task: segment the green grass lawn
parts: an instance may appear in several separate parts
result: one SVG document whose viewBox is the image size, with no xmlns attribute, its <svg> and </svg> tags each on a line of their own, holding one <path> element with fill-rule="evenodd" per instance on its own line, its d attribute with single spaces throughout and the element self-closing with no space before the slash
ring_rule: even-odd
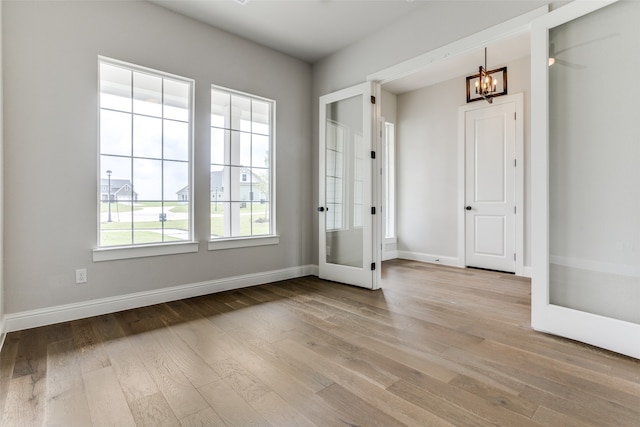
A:
<svg viewBox="0 0 640 427">
<path fill-rule="evenodd" d="M 261 235 L 269 234 L 269 223 L 267 222 L 259 223 L 261 222 L 251 222 L 251 215 L 240 215 L 240 236 Z M 216 216 L 210 218 L 211 234 L 213 236 L 224 236 L 224 217 L 220 216 Z"/>
<path fill-rule="evenodd" d="M 135 229 L 135 244 L 162 242 L 162 235 L 158 230 L 167 229 L 188 230 L 188 219 L 168 220 L 163 223 L 159 221 L 132 222 L 104 222 L 100 224 L 100 229 L 106 231 L 101 236 L 101 246 L 116 246 L 132 244 L 131 239 L 131 232 L 133 225 Z M 266 206 L 257 204 L 253 205 L 253 215 L 248 215 L 251 211 L 251 205 L 247 204 L 245 208 L 240 208 L 240 236 L 261 235 L 267 235 L 270 231 L 268 222 L 257 222 L 256 219 L 267 217 L 264 210 Z M 215 204 L 211 203 L 210 231 L 212 236 L 224 236 L 224 204 L 218 203 L 218 210 L 215 212 Z M 175 202 L 169 210 L 175 213 L 188 212 L 188 205 Z M 135 204 L 134 210 L 138 210 L 148 206 L 160 206 L 160 202 L 146 202 Z M 166 236 L 164 241 L 179 241 L 180 239 L 174 237 Z M 120 207 L 132 208 L 128 205 L 120 204 Z M 114 208 L 115 202 L 112 206 L 112 213 L 116 212 Z M 164 206 L 171 206 L 166 202 Z"/>
<path fill-rule="evenodd" d="M 132 244 L 132 235 L 131 230 L 123 230 L 121 231 L 110 231 L 105 233 L 101 233 L 101 246 L 119 246 Z M 134 234 L 134 244 L 157 243 L 162 242 L 162 234 L 151 231 L 136 231 Z M 165 236 L 164 241 L 179 241 L 180 239 L 170 236 Z"/>
</svg>

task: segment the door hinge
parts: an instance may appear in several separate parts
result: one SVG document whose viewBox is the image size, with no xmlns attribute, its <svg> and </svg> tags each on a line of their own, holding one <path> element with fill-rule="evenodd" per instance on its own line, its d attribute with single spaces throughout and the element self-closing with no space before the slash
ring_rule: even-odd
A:
<svg viewBox="0 0 640 427">
<path fill-rule="evenodd" d="M 517 159 L 514 159 L 514 167 L 517 167 Z"/>
<path fill-rule="evenodd" d="M 371 104 L 376 104 L 376 100 L 375 96 L 371 96 Z"/>
<path fill-rule="evenodd" d="M 376 154 L 375 151 L 371 151 L 371 159 L 375 159 L 376 158 Z"/>
<path fill-rule="evenodd" d="M 376 214 L 376 209 L 375 207 L 371 207 L 371 214 L 374 215 Z"/>
<path fill-rule="evenodd" d="M 371 263 L 371 271 L 373 271 L 377 268 L 376 267 L 375 263 Z"/>
<path fill-rule="evenodd" d="M 517 112 L 514 112 L 514 120 L 517 120 Z"/>
<path fill-rule="evenodd" d="M 516 253 L 514 253 L 513 256 L 513 260 L 516 261 Z"/>
<path fill-rule="evenodd" d="M 514 206 L 514 214 L 518 213 L 517 212 L 517 208 L 518 207 Z"/>
</svg>

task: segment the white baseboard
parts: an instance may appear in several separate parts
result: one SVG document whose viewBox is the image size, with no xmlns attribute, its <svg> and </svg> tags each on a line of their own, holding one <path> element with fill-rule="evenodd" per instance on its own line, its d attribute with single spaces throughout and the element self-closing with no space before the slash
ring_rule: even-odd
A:
<svg viewBox="0 0 640 427">
<path fill-rule="evenodd" d="M 397 251 L 397 257 L 403 259 L 422 262 L 458 267 L 465 267 L 460 265 L 459 259 L 456 257 L 451 257 L 443 256 L 421 253 L 405 251 Z"/>
<path fill-rule="evenodd" d="M 391 260 L 389 259 L 394 259 L 398 258 L 398 252 L 397 250 L 394 250 L 390 251 L 383 251 L 382 254 L 382 261 Z"/>
<path fill-rule="evenodd" d="M 63 305 L 28 311 L 6 314 L 4 318 L 4 330 L 0 329 L 4 333 L 69 321 L 136 308 L 224 291 L 237 289 L 305 276 L 318 274 L 318 267 L 314 265 L 306 265 L 297 267 L 239 276 L 165 288 L 161 289 Z"/>
<path fill-rule="evenodd" d="M 5 325 L 4 316 L 0 316 L 0 351 L 2 350 L 4 342 L 6 337 L 6 333 L 4 327 Z"/>
<path fill-rule="evenodd" d="M 532 276 L 532 267 L 530 266 L 524 266 L 523 269 L 522 276 L 525 277 L 531 278 Z"/>
</svg>

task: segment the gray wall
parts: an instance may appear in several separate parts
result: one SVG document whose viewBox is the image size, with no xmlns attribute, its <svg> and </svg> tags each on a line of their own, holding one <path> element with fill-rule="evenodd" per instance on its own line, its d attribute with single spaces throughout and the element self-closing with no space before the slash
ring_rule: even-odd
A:
<svg viewBox="0 0 640 427">
<path fill-rule="evenodd" d="M 314 263 L 311 221 L 313 217 L 309 171 L 316 160 L 311 151 L 311 69 L 310 65 L 168 11 L 148 2 L 123 2 L 32 1 L 26 2 L 3 2 L 3 30 L 5 125 L 4 134 L 6 190 L 4 194 L 5 216 L 5 304 L 6 314 L 252 273 L 270 271 Z M 91 253 L 97 242 L 97 55 L 103 55 L 195 79 L 195 238 L 201 242 L 199 253 L 93 263 Z M 208 252 L 206 248 L 209 230 L 209 178 L 209 86 L 213 83 L 277 100 L 277 230 L 281 236 L 279 245 Z M 88 267 L 88 285 L 74 284 L 74 269 Z"/>
<path fill-rule="evenodd" d="M 398 250 L 442 257 L 458 258 L 458 165 L 460 153 L 458 153 L 458 108 L 466 103 L 465 75 L 439 84 L 399 95 L 397 99 L 397 139 Z M 526 57 L 506 64 L 496 64 L 495 68 L 508 66 L 509 94 L 524 93 L 524 104 L 525 216 L 525 251 L 524 266 L 530 265 L 530 105 L 530 59 Z"/>
<path fill-rule="evenodd" d="M 4 253 L 3 246 L 4 218 L 4 212 L 3 203 L 4 197 L 3 193 L 4 171 L 4 162 L 3 158 L 4 150 L 4 126 L 3 105 L 4 107 L 3 96 L 3 53 L 2 42 L 3 38 L 2 27 L 2 19 L 3 3 L 0 1 L 0 347 L 2 342 L 4 307 Z"/>
<path fill-rule="evenodd" d="M 432 2 L 418 12 L 314 64 L 313 70 L 313 154 L 317 157 L 318 149 L 318 100 L 319 96 L 365 81 L 368 75 L 432 50 L 520 15 L 551 2 L 547 1 L 489 1 L 485 2 L 465 1 Z M 318 174 L 317 161 L 313 163 L 313 197 L 317 202 Z M 314 233 L 313 258 L 317 260 L 317 233 Z M 314 218 L 314 229 L 317 230 L 317 218 Z M 402 141 L 398 139 L 396 144 L 401 145 Z M 404 167 L 398 163 L 398 168 Z"/>
</svg>

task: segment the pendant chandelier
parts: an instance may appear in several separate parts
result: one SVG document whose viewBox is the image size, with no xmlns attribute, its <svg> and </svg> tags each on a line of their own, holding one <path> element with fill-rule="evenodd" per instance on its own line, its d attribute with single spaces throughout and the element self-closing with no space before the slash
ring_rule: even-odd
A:
<svg viewBox="0 0 640 427">
<path fill-rule="evenodd" d="M 479 68 L 479 77 L 475 84 L 475 93 L 484 99 L 491 103 L 493 102 L 492 98 L 488 97 L 496 92 L 497 86 L 497 80 L 491 76 L 487 70 L 487 49 L 485 46 L 485 57 L 484 66 L 480 65 Z"/>
</svg>

